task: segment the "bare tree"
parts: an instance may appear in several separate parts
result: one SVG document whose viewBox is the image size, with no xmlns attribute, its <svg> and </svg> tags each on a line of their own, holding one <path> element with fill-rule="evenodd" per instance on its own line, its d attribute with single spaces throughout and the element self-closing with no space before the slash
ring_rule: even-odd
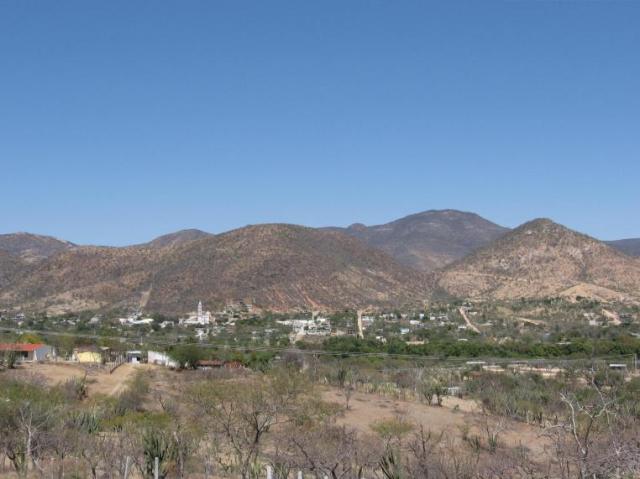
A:
<svg viewBox="0 0 640 479">
<path fill-rule="evenodd" d="M 278 447 L 273 455 L 273 461 L 279 464 L 286 464 L 289 469 L 297 469 L 306 471 L 319 479 L 327 477 L 334 479 L 358 479 L 364 477 L 366 472 L 370 472 L 378 468 L 378 462 L 383 453 L 378 442 L 369 437 L 360 438 L 356 432 L 343 427 L 326 424 L 318 424 L 312 427 L 295 428 L 284 434 L 279 435 Z"/>
</svg>

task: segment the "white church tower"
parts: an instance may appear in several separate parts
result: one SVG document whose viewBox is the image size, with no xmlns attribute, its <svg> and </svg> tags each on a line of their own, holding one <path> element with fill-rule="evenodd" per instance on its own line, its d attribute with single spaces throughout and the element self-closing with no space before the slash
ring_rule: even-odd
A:
<svg viewBox="0 0 640 479">
<path fill-rule="evenodd" d="M 203 311 L 203 306 L 201 301 L 198 302 L 197 315 L 197 321 L 198 323 L 203 325 L 211 323 L 210 322 L 210 314 L 208 311 L 206 312 Z"/>
</svg>

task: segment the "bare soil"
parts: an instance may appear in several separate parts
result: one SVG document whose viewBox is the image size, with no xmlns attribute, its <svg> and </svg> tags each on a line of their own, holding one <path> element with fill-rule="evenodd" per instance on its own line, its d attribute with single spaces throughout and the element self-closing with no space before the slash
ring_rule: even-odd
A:
<svg viewBox="0 0 640 479">
<path fill-rule="evenodd" d="M 465 430 L 467 434 L 486 435 L 486 422 L 492 429 L 498 427 L 499 421 L 504 431 L 498 437 L 503 446 L 511 447 L 524 446 L 534 455 L 541 455 L 550 444 L 544 433 L 544 429 L 533 425 L 483 415 L 476 401 L 445 396 L 442 406 L 428 405 L 412 401 L 405 401 L 368 393 L 355 392 L 350 399 L 350 409 L 346 410 L 338 422 L 366 433 L 372 433 L 371 426 L 380 421 L 399 417 L 413 425 L 415 429 L 424 428 L 438 434 L 443 432 L 452 438 L 461 440 Z M 338 389 L 328 388 L 323 391 L 323 399 L 345 406 L 345 398 Z"/>
<path fill-rule="evenodd" d="M 139 370 L 153 368 L 153 366 L 145 365 L 123 364 L 112 372 L 114 373 L 109 373 L 109 368 L 100 366 L 86 366 L 70 363 L 25 363 L 18 366 L 16 373 L 32 375 L 42 378 L 50 386 L 62 383 L 73 378 L 83 378 L 86 374 L 88 389 L 88 393 L 90 397 L 98 394 L 107 395 L 116 395 L 125 387 L 128 380 Z"/>
</svg>

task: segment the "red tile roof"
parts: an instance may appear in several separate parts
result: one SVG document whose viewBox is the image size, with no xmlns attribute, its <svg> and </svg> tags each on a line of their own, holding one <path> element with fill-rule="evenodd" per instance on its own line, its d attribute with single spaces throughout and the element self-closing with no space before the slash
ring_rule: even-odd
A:
<svg viewBox="0 0 640 479">
<path fill-rule="evenodd" d="M 5 351 L 28 352 L 32 352 L 44 346 L 44 344 L 40 343 L 35 344 L 31 344 L 23 343 L 25 344 L 17 343 L 0 343 L 0 351 Z"/>
</svg>

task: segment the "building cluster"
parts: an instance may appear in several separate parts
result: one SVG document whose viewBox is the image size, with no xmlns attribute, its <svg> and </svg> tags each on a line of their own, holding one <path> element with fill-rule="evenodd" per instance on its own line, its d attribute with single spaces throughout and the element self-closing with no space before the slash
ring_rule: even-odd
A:
<svg viewBox="0 0 640 479">
<path fill-rule="evenodd" d="M 291 327 L 290 340 L 293 342 L 301 340 L 308 336 L 330 336 L 332 331 L 330 322 L 327 318 L 321 317 L 313 317 L 310 319 L 296 319 L 280 320 L 276 322 L 282 325 Z"/>
<path fill-rule="evenodd" d="M 212 321 L 212 316 L 210 312 L 203 310 L 203 306 L 201 301 L 198 301 L 197 311 L 191 314 L 187 317 L 180 320 L 180 325 L 209 325 Z"/>
<path fill-rule="evenodd" d="M 153 323 L 155 319 L 148 317 L 144 318 L 141 312 L 136 312 L 126 317 L 120 318 L 118 320 L 121 325 L 131 326 L 144 325 L 149 325 Z M 94 320 L 94 318 L 91 319 Z"/>
</svg>

